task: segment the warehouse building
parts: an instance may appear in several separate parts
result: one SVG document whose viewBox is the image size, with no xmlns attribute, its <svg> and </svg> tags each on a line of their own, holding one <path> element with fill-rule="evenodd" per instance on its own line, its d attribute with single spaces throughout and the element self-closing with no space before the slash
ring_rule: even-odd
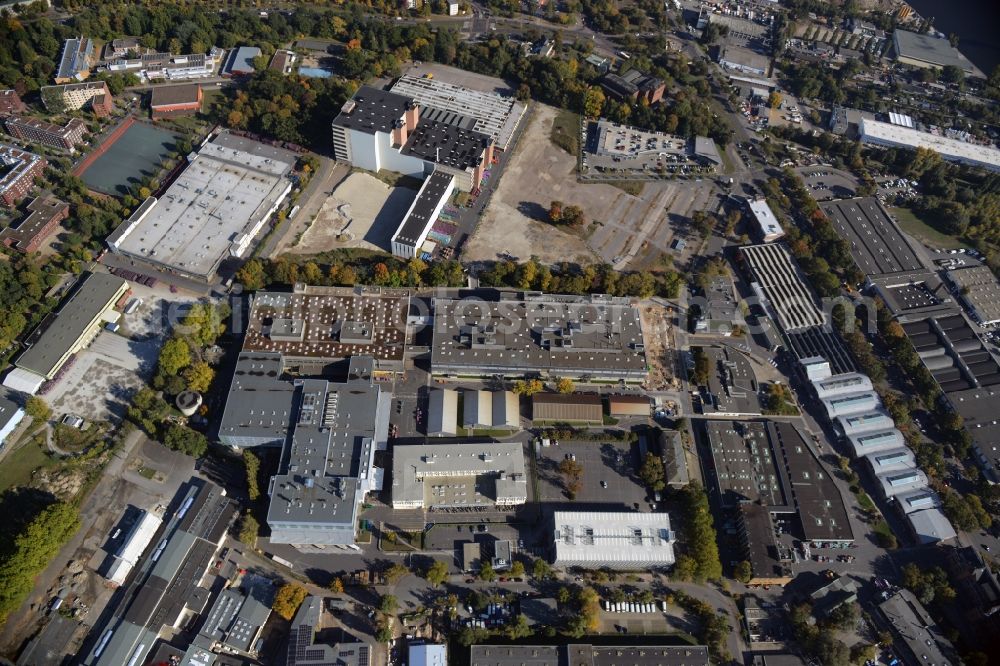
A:
<svg viewBox="0 0 1000 666">
<path fill-rule="evenodd" d="M 906 445 L 899 447 L 878 452 L 870 452 L 865 455 L 865 459 L 872 470 L 873 474 L 878 475 L 883 473 L 894 472 L 916 468 L 917 464 L 914 454 Z"/>
<path fill-rule="evenodd" d="M 112 585 L 119 586 L 123 584 L 151 542 L 162 524 L 162 518 L 143 510 L 140 517 L 132 525 L 122 544 L 113 554 L 113 558 L 105 576 Z"/>
<path fill-rule="evenodd" d="M 897 449 L 905 444 L 905 440 L 901 432 L 892 426 L 893 422 L 889 418 L 888 423 L 889 427 L 885 429 L 877 429 L 849 435 L 847 439 L 856 459 L 872 454 Z M 849 419 L 858 417 L 845 417 Z"/>
<path fill-rule="evenodd" d="M 671 529 L 669 514 L 663 512 L 651 513 L 556 511 L 553 515 L 553 564 L 565 568 L 576 566 L 592 569 L 607 568 L 618 570 L 649 571 L 653 569 L 672 567 L 675 561 L 674 546 L 676 538 Z"/>
<path fill-rule="evenodd" d="M 881 402 L 877 394 L 873 391 L 859 391 L 822 399 L 821 402 L 826 411 L 828 419 L 832 422 L 835 418 L 870 412 L 877 409 L 881 406 Z"/>
<path fill-rule="evenodd" d="M 406 259 L 420 256 L 424 253 L 423 248 L 428 235 L 454 190 L 455 184 L 455 177 L 436 168 L 424 181 L 417 195 L 404 216 L 399 226 L 391 237 L 390 246 L 393 255 Z"/>
<path fill-rule="evenodd" d="M 944 160 L 997 172 L 1000 171 L 1000 150 L 992 146 L 970 143 L 958 139 L 880 121 L 863 118 L 860 123 L 860 135 L 863 142 L 886 147 L 915 149 L 919 147 L 936 151 Z"/>
<path fill-rule="evenodd" d="M 1000 366 L 972 328 L 960 313 L 949 316 L 933 317 L 918 321 L 902 323 L 903 328 L 924 364 L 934 377 L 946 395 L 975 388 L 986 388 L 1000 385 Z"/>
<path fill-rule="evenodd" d="M 755 233 L 763 243 L 770 243 L 784 236 L 785 234 L 778 220 L 764 198 L 747 199 L 747 205 L 751 215 L 755 223 Z"/>
<path fill-rule="evenodd" d="M 129 284 L 123 279 L 104 273 L 88 273 L 79 281 L 78 286 L 60 309 L 48 315 L 23 343 L 27 348 L 14 362 L 15 368 L 9 372 L 4 381 L 4 386 L 34 395 L 47 380 L 53 379 L 72 356 L 88 346 L 97 335 L 105 323 L 117 321 L 120 315 L 115 309 L 129 292 Z"/>
<path fill-rule="evenodd" d="M 408 663 L 412 666 L 447 666 L 448 662 L 447 655 L 447 645 L 439 644 L 422 643 L 418 644 L 410 643 L 408 652 L 409 658 Z"/>
<path fill-rule="evenodd" d="M 785 247 L 780 244 L 765 244 L 741 247 L 740 252 L 751 274 L 754 291 L 786 333 L 811 327 L 823 326 L 825 319 L 801 271 Z"/>
<path fill-rule="evenodd" d="M 890 499 L 898 495 L 916 490 L 926 489 L 928 480 L 926 476 L 922 471 L 914 468 L 876 475 L 876 479 L 880 486 L 884 497 Z"/>
<path fill-rule="evenodd" d="M 40 144 L 49 147 L 73 151 L 77 145 L 81 143 L 88 129 L 85 122 L 77 118 L 70 119 L 64 126 L 49 123 L 41 120 L 14 116 L 9 116 L 2 119 L 7 133 L 21 140 Z"/>
<path fill-rule="evenodd" d="M 767 76 L 770 64 L 769 58 L 750 49 L 729 45 L 719 46 L 717 61 L 724 70 L 731 70 L 759 76 Z"/>
<path fill-rule="evenodd" d="M 519 399 L 512 391 L 464 390 L 463 395 L 463 427 L 470 429 L 480 428 L 489 429 L 504 429 L 515 430 L 520 428 Z"/>
<path fill-rule="evenodd" d="M 647 373 L 645 349 L 638 312 L 628 299 L 596 294 L 585 296 L 566 296 L 527 292 L 504 292 L 498 301 L 442 298 L 433 298 L 434 325 L 430 366 L 434 375 L 478 376 L 554 376 L 578 379 L 642 381 Z"/>
<path fill-rule="evenodd" d="M 474 129 L 475 123 L 461 123 L 447 116 L 449 112 L 423 107 L 415 98 L 363 85 L 343 106 L 332 127 L 335 159 L 375 172 L 385 169 L 420 179 L 435 170 L 454 176 L 454 187 L 467 192 L 478 189 L 487 171 L 494 161 L 494 138 Z"/>
<path fill-rule="evenodd" d="M 95 114 L 99 117 L 104 117 L 110 114 L 113 107 L 112 96 L 106 82 L 102 81 L 87 82 L 62 85 L 44 86 L 40 89 L 40 97 L 47 111 L 51 113 L 63 113 L 67 111 L 79 110 L 90 104 Z"/>
<path fill-rule="evenodd" d="M 976 457 L 989 480 L 994 483 L 1000 482 L 1000 415 L 996 406 L 1000 403 L 1000 386 L 994 385 L 989 387 L 974 388 L 962 391 L 947 393 L 946 398 L 958 414 L 962 417 L 965 429 L 971 434 Z"/>
<path fill-rule="evenodd" d="M 848 243 L 852 257 L 863 273 L 870 277 L 898 273 L 906 273 L 925 269 L 924 265 L 898 227 L 875 197 L 866 197 L 833 201 L 820 204 L 821 210 L 826 214 L 837 233 Z"/>
<path fill-rule="evenodd" d="M 91 68 L 94 63 L 95 55 L 93 42 L 90 38 L 78 37 L 65 40 L 57 69 L 55 75 L 55 83 L 60 84 L 83 80 L 89 77 Z"/>
<path fill-rule="evenodd" d="M 392 506 L 396 509 L 462 509 L 493 506 L 506 508 L 523 504 L 527 501 L 527 484 L 522 444 L 518 442 L 490 442 L 476 443 L 464 442 L 456 444 L 394 445 L 393 451 Z"/>
<path fill-rule="evenodd" d="M 833 332 L 829 325 L 802 328 L 786 334 L 785 338 L 788 342 L 791 349 L 798 359 L 804 370 L 816 372 L 822 366 L 829 374 L 840 374 L 854 372 L 856 368 L 853 359 L 839 336 Z"/>
<path fill-rule="evenodd" d="M 270 615 L 275 595 L 274 585 L 269 579 L 253 574 L 244 574 L 239 586 L 226 588 L 220 592 L 212 605 L 205 614 L 205 619 L 199 631 L 199 637 L 214 651 L 245 655 L 256 654 L 255 646 Z"/>
<path fill-rule="evenodd" d="M 65 220 L 69 213 L 69 205 L 62 201 L 50 195 L 43 195 L 32 200 L 27 206 L 29 215 L 18 223 L 0 231 L 0 242 L 9 247 L 26 254 L 34 253 L 53 233 L 61 221 Z"/>
<path fill-rule="evenodd" d="M 451 389 L 444 389 L 434 387 L 429 394 L 427 428 L 427 435 L 432 436 L 444 436 L 455 437 L 458 432 L 458 402 L 459 396 L 458 391 Z"/>
<path fill-rule="evenodd" d="M 203 92 L 199 83 L 193 83 L 188 85 L 162 86 L 153 88 L 150 105 L 151 111 L 151 116 L 154 120 L 184 116 L 193 115 L 200 111 L 203 98 Z"/>
<path fill-rule="evenodd" d="M 609 414 L 613 417 L 648 417 L 650 414 L 650 397 L 643 395 L 613 395 L 608 398 L 608 408 Z"/>
<path fill-rule="evenodd" d="M 221 133 L 191 156 L 189 164 L 160 198 L 149 196 L 107 239 L 108 248 L 113 252 L 153 264 L 162 270 L 205 282 L 210 281 L 224 260 L 243 257 L 263 228 L 291 190 L 294 183 L 290 177 L 297 158 L 292 152 L 228 133 Z"/>
<path fill-rule="evenodd" d="M 0 164 L 3 168 L 0 172 L 0 203 L 6 207 L 13 207 L 34 189 L 35 179 L 41 178 L 48 163 L 43 157 L 8 144 L 0 144 Z"/>
<path fill-rule="evenodd" d="M 256 70 L 253 60 L 262 55 L 261 48 L 250 46 L 241 46 L 231 50 L 226 62 L 221 71 L 221 75 L 226 77 L 241 76 L 247 76 L 253 74 Z"/>
<path fill-rule="evenodd" d="M 470 666 L 563 666 L 567 665 L 608 666 L 620 666 L 625 663 L 631 666 L 707 666 L 710 662 L 708 648 L 704 646 L 689 645 L 679 646 L 651 645 L 629 646 L 600 646 L 584 644 L 554 645 L 474 645 L 470 647 Z"/>
<path fill-rule="evenodd" d="M 536 424 L 543 423 L 569 423 L 599 425 L 603 422 L 603 406 L 600 396 L 596 394 L 589 394 L 575 393 L 569 394 L 539 393 L 532 396 L 532 419 Z"/>
<path fill-rule="evenodd" d="M 1000 283 L 989 267 L 981 265 L 972 267 L 951 270 L 946 273 L 947 278 L 959 293 L 959 297 L 967 309 L 971 317 L 982 326 L 989 326 L 1000 322 Z"/>
<path fill-rule="evenodd" d="M 832 376 L 824 379 L 813 381 L 812 386 L 820 400 L 862 391 L 872 391 L 873 387 L 869 377 L 860 373 L 846 373 Z"/>
<path fill-rule="evenodd" d="M 942 68 L 946 66 L 954 66 L 960 68 L 966 75 L 982 77 L 982 73 L 957 48 L 953 47 L 948 39 L 928 34 L 924 34 L 896 29 L 893 34 L 893 50 L 898 62 L 921 68 Z"/>
</svg>

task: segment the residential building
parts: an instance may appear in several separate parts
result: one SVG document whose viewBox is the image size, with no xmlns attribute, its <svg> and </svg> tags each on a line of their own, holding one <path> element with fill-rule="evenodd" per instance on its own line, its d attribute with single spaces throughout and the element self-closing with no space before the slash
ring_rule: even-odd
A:
<svg viewBox="0 0 1000 666">
<path fill-rule="evenodd" d="M 262 54 L 259 47 L 241 46 L 231 51 L 221 71 L 221 75 L 227 77 L 252 75 L 256 70 L 253 60 Z"/>
<path fill-rule="evenodd" d="M 310 596 L 303 602 L 291 624 L 287 654 L 284 662 L 286 666 L 368 666 L 373 663 L 371 646 L 365 643 L 355 642 L 331 644 L 315 642 L 322 628 L 323 602 L 322 597 Z"/>
<path fill-rule="evenodd" d="M 50 237 L 57 227 L 69 214 L 69 205 L 50 195 L 43 195 L 32 200 L 27 206 L 29 215 L 18 223 L 0 231 L 0 242 L 7 246 L 26 254 L 35 252 Z"/>
<path fill-rule="evenodd" d="M 55 83 L 60 84 L 83 80 L 89 77 L 95 58 L 94 45 L 90 38 L 78 37 L 65 40 L 59 62 L 55 74 Z"/>
<path fill-rule="evenodd" d="M 48 315 L 24 341 L 26 348 L 14 361 L 15 368 L 5 378 L 4 385 L 33 395 L 46 380 L 52 380 L 72 356 L 89 345 L 108 321 L 116 321 L 120 315 L 115 309 L 129 292 L 129 285 L 125 280 L 106 273 L 87 273 L 82 277 L 73 293 L 58 310 Z"/>
<path fill-rule="evenodd" d="M 80 109 L 90 103 L 94 109 L 95 115 L 101 116 L 111 112 L 112 104 L 112 97 L 105 81 L 93 81 L 92 82 L 76 83 L 62 85 L 44 86 L 40 89 L 40 96 L 44 106 L 51 113 L 57 114 Z"/>
<path fill-rule="evenodd" d="M 87 129 L 86 123 L 78 118 L 69 119 L 65 127 L 39 120 L 15 116 L 8 116 L 2 119 L 5 130 L 11 135 L 21 140 L 44 145 L 49 147 L 65 149 L 72 151 L 82 141 Z"/>
<path fill-rule="evenodd" d="M 436 168 L 424 181 L 419 191 L 390 240 L 392 254 L 403 259 L 419 257 L 425 253 L 422 249 L 428 235 L 454 190 L 455 184 L 454 176 Z"/>
<path fill-rule="evenodd" d="M 0 90 L 0 115 L 18 114 L 22 113 L 26 110 L 26 106 L 20 98 L 16 90 L 10 89 L 5 90 Z"/>
<path fill-rule="evenodd" d="M 763 243 L 770 243 L 784 236 L 785 234 L 779 222 L 764 198 L 758 198 L 756 199 L 747 199 L 747 205 L 751 216 L 755 223 L 755 228 L 756 234 Z"/>
<path fill-rule="evenodd" d="M 553 515 L 553 564 L 565 568 L 576 566 L 592 569 L 607 568 L 622 570 L 648 571 L 653 569 L 672 567 L 675 561 L 674 546 L 676 539 L 667 513 L 555 511 Z"/>
<path fill-rule="evenodd" d="M 396 509 L 461 509 L 492 506 L 509 507 L 524 504 L 527 500 L 527 484 L 522 442 L 500 442 L 478 443 L 463 442 L 453 444 L 395 445 L 393 451 L 392 506 Z"/>
<path fill-rule="evenodd" d="M 431 354 L 431 368 L 434 375 L 502 375 L 511 377 L 540 376 L 599 379 L 604 378 L 638 382 L 647 376 L 645 347 L 638 312 L 629 299 L 596 294 L 585 296 L 566 296 L 527 292 L 502 292 L 498 301 L 443 298 L 432 299 L 434 325 Z"/>
<path fill-rule="evenodd" d="M 8 144 L 0 144 L 0 164 L 2 168 L 0 172 L 0 203 L 8 208 L 13 207 L 33 189 L 36 178 L 41 178 L 48 163 L 44 158 L 38 155 Z"/>
<path fill-rule="evenodd" d="M 961 663 L 958 659 L 953 657 L 954 648 L 917 598 L 909 590 L 901 589 L 892 596 L 878 605 L 879 614 L 891 627 L 896 638 L 897 654 L 905 666 L 926 666 L 930 664 L 937 666 L 947 666 Z"/>
<path fill-rule="evenodd" d="M 223 131 L 192 154 L 186 167 L 159 198 L 150 195 L 107 239 L 106 243 L 112 252 L 155 265 L 162 270 L 205 282 L 210 281 L 224 260 L 231 257 L 243 257 L 294 186 L 291 176 L 297 157 L 292 152 Z"/>
<path fill-rule="evenodd" d="M 200 84 L 195 83 L 185 85 L 161 86 L 153 88 L 151 95 L 151 115 L 154 120 L 182 116 L 194 115 L 201 110 L 203 98 L 203 92 Z"/>
<path fill-rule="evenodd" d="M 470 647 L 470 666 L 557 666 L 585 664 L 589 666 L 620 666 L 625 663 L 634 666 L 706 666 L 710 663 L 708 649 L 704 646 L 675 646 L 653 645 L 629 646 L 599 646 L 586 644 L 553 645 L 474 645 Z"/>
<path fill-rule="evenodd" d="M 603 405 L 599 395 L 578 393 L 567 394 L 549 393 L 538 393 L 532 396 L 532 419 L 536 424 L 547 423 L 570 423 L 600 425 L 603 421 Z"/>
</svg>

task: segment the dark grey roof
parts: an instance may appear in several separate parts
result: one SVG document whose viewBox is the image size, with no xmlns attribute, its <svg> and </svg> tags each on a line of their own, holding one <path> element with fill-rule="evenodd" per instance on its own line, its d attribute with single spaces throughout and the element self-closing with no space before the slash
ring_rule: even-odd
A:
<svg viewBox="0 0 1000 666">
<path fill-rule="evenodd" d="M 975 66 L 956 48 L 952 46 L 948 39 L 938 37 L 928 34 L 921 34 L 897 29 L 893 36 L 895 48 L 898 56 L 922 61 L 940 67 L 953 65 L 970 74 L 975 72 Z"/>
<path fill-rule="evenodd" d="M 787 494 L 787 480 L 783 468 L 779 468 L 769 443 L 767 431 L 761 422 L 735 422 L 714 420 L 705 422 L 708 443 L 712 454 L 715 482 L 723 506 L 732 507 L 745 503 L 761 503 L 773 510 L 788 512 L 792 499 Z"/>
<path fill-rule="evenodd" d="M 340 643 L 332 645 L 315 643 L 316 633 L 321 627 L 322 597 L 309 596 L 301 605 L 291 624 L 286 658 L 285 662 L 286 666 L 371 666 L 371 646 L 365 643 Z"/>
<path fill-rule="evenodd" d="M 694 152 L 696 156 L 710 161 L 716 164 L 722 164 L 722 158 L 713 139 L 708 137 L 696 136 L 694 140 Z"/>
<path fill-rule="evenodd" d="M 826 326 L 820 326 L 801 329 L 791 333 L 785 333 L 793 351 L 799 360 L 819 356 L 830 362 L 832 374 L 840 374 L 854 372 L 857 368 L 840 338 L 836 335 Z"/>
<path fill-rule="evenodd" d="M 454 180 L 452 175 L 436 169 L 424 182 L 407 215 L 393 237 L 393 241 L 414 246 L 422 233 L 433 221 L 432 217 Z"/>
<path fill-rule="evenodd" d="M 490 137 L 474 130 L 466 129 L 443 122 L 428 120 L 421 118 L 415 130 L 409 133 L 406 144 L 402 148 L 401 152 L 419 157 L 427 161 L 460 170 L 470 169 L 482 163 L 484 150 L 493 142 Z"/>
<path fill-rule="evenodd" d="M 838 234 L 848 243 L 852 256 L 862 272 L 870 276 L 921 270 L 925 268 L 908 241 L 902 234 L 894 221 L 875 198 L 867 197 L 822 203 L 821 208 L 827 215 Z"/>
<path fill-rule="evenodd" d="M 624 664 L 631 666 L 707 666 L 709 662 L 708 648 L 704 646 L 676 646 L 654 645 L 632 646 L 598 646 L 587 644 L 554 645 L 475 645 L 470 648 L 470 666 L 563 666 L 567 664 L 574 666 L 612 666 Z"/>
<path fill-rule="evenodd" d="M 612 95 L 619 98 L 631 98 L 637 95 L 639 89 L 637 85 L 626 80 L 620 76 L 612 73 L 604 75 L 600 81 L 601 86 Z"/>
<path fill-rule="evenodd" d="M 897 593 L 879 605 L 879 611 L 892 627 L 898 639 L 897 645 L 903 646 L 906 650 L 902 656 L 904 663 L 929 664 L 936 666 L 945 666 L 961 662 L 952 658 L 954 648 L 916 597 L 906 589 L 900 589 Z"/>
<path fill-rule="evenodd" d="M 257 47 L 242 46 L 232 50 L 224 68 L 222 72 L 231 74 L 236 73 L 249 73 L 255 70 L 253 62 L 254 58 L 261 55 L 261 49 Z"/>
<path fill-rule="evenodd" d="M 351 99 L 346 102 L 334 120 L 332 125 L 372 134 L 378 132 L 389 133 L 413 102 L 409 97 L 368 86 L 362 86 Z"/>
</svg>

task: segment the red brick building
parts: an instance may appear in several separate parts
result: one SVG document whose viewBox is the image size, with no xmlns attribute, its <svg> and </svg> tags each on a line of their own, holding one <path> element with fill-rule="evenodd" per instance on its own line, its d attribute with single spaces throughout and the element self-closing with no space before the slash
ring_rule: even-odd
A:
<svg viewBox="0 0 1000 666">
<path fill-rule="evenodd" d="M 47 163 L 43 157 L 10 145 L 0 144 L 0 159 L 7 169 L 0 171 L 0 204 L 9 207 L 13 207 L 31 191 L 34 186 L 34 180 L 42 176 Z"/>
<path fill-rule="evenodd" d="M 0 231 L 0 242 L 23 253 L 31 253 L 36 251 L 54 231 L 59 223 L 69 215 L 69 204 L 48 195 L 35 198 L 26 206 L 30 213 L 27 217 L 15 226 L 9 227 Z"/>
<path fill-rule="evenodd" d="M 196 83 L 186 85 L 170 86 L 161 86 L 153 89 L 151 101 L 151 115 L 154 120 L 180 116 L 193 115 L 200 111 L 203 98 L 203 92 L 200 85 Z"/>
<path fill-rule="evenodd" d="M 15 90 L 9 89 L 7 90 L 0 90 L 0 114 L 19 114 L 25 111 L 26 107 Z"/>
<path fill-rule="evenodd" d="M 9 134 L 24 141 L 29 141 L 52 147 L 73 150 L 76 145 L 82 142 L 84 134 L 88 131 L 86 125 L 81 119 L 71 119 L 64 127 L 36 119 L 8 116 L 3 119 L 4 127 Z"/>
<path fill-rule="evenodd" d="M 112 94 L 108 93 L 102 93 L 92 97 L 90 101 L 91 109 L 96 117 L 102 118 L 110 115 L 114 107 Z"/>
</svg>

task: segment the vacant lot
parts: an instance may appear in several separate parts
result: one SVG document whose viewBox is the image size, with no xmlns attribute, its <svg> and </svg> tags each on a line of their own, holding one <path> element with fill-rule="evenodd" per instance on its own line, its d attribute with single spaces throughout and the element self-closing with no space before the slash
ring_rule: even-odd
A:
<svg viewBox="0 0 1000 666">
<path fill-rule="evenodd" d="M 901 229 L 914 238 L 928 247 L 949 249 L 966 247 L 966 245 L 955 238 L 939 231 L 924 222 L 908 209 L 904 208 L 889 208 L 890 212 L 896 219 Z"/>
<path fill-rule="evenodd" d="M 388 250 L 391 237 L 418 192 L 406 187 L 391 187 L 381 180 L 367 173 L 355 172 L 346 178 L 323 204 L 315 218 L 294 245 L 286 251 L 293 254 L 315 254 L 341 248 L 363 248 L 375 250 Z"/>
</svg>

